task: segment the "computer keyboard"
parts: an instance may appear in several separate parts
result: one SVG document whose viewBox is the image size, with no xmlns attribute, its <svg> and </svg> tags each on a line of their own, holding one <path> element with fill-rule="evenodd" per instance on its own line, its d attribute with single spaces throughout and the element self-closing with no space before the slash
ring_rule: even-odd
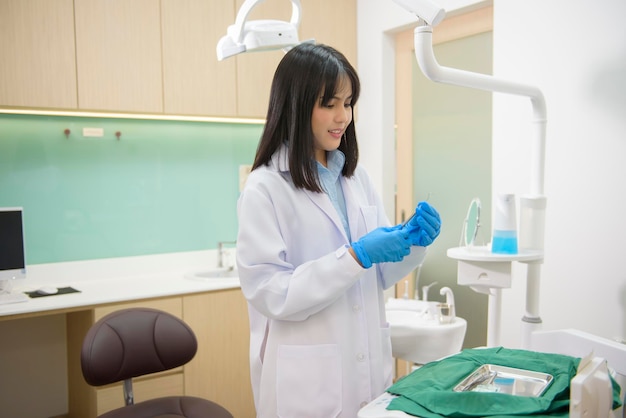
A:
<svg viewBox="0 0 626 418">
<path fill-rule="evenodd" d="M 24 302 L 28 301 L 30 298 L 24 293 L 19 292 L 21 293 L 8 293 L 0 294 L 0 305 L 7 304 L 15 303 Z"/>
</svg>

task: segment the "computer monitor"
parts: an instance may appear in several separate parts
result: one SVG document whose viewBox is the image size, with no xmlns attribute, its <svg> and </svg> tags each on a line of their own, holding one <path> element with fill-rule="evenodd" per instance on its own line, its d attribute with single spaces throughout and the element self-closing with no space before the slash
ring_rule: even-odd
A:
<svg viewBox="0 0 626 418">
<path fill-rule="evenodd" d="M 17 279 L 26 277 L 25 248 L 23 221 L 23 208 L 19 207 L 0 207 L 0 288 L 9 280 Z"/>
</svg>

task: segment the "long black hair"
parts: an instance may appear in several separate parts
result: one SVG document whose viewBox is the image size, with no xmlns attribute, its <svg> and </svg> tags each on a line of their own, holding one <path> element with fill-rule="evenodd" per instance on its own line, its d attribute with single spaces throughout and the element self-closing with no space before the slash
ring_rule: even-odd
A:
<svg viewBox="0 0 626 418">
<path fill-rule="evenodd" d="M 283 58 L 279 64 L 273 78 L 265 127 L 256 154 L 253 169 L 269 164 L 272 156 L 284 142 L 289 148 L 289 170 L 295 186 L 317 192 L 322 192 L 318 177 L 314 149 L 314 137 L 311 124 L 312 113 L 321 98 L 325 106 L 333 97 L 344 80 L 349 80 L 352 90 L 351 107 L 353 112 L 360 93 L 360 82 L 356 71 L 343 54 L 330 46 L 319 44 L 304 43 L 292 48 Z M 348 178 L 354 174 L 358 160 L 358 149 L 353 117 L 346 129 L 339 148 L 344 154 L 346 159 L 342 174 Z"/>
</svg>

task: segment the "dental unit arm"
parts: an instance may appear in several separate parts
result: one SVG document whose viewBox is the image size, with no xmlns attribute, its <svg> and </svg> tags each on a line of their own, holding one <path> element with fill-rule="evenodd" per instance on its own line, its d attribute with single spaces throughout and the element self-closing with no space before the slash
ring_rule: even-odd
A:
<svg viewBox="0 0 626 418">
<path fill-rule="evenodd" d="M 534 136 L 531 147 L 530 195 L 520 197 L 520 210 L 519 246 L 520 252 L 533 252 L 539 254 L 528 259 L 518 260 L 527 263 L 526 311 L 522 321 L 522 347 L 528 347 L 532 332 L 540 329 L 542 321 L 539 315 L 539 300 L 540 266 L 543 260 L 545 214 L 546 198 L 543 194 L 545 156 L 546 116 L 546 104 L 542 92 L 536 87 L 498 78 L 493 76 L 440 66 L 434 55 L 432 39 L 432 27 L 440 23 L 446 12 L 431 0 L 395 0 L 393 1 L 418 17 L 418 24 L 414 32 L 415 55 L 420 68 L 427 78 L 435 82 L 495 92 L 514 94 L 530 98 L 533 110 Z M 471 286 L 473 290 L 489 295 L 490 320 L 488 332 L 488 346 L 499 345 L 500 296 L 501 288 L 491 288 L 483 286 Z"/>
<path fill-rule="evenodd" d="M 542 92 L 536 87 L 498 78 L 493 76 L 440 66 L 435 58 L 432 46 L 432 28 L 441 22 L 445 16 L 445 10 L 430 0 L 392 0 L 396 3 L 417 16 L 421 24 L 416 27 L 414 42 L 416 58 L 420 68 L 427 78 L 435 82 L 496 92 L 507 93 L 529 97 L 533 106 L 534 121 L 537 125 L 533 147 L 533 161 L 531 169 L 531 196 L 543 196 L 545 149 L 546 104 Z"/>
</svg>

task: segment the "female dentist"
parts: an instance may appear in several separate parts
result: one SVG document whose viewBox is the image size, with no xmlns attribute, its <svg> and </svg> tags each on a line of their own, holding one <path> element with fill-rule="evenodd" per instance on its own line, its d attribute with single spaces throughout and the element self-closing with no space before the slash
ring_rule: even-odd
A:
<svg viewBox="0 0 626 418">
<path fill-rule="evenodd" d="M 302 44 L 288 51 L 277 68 L 272 85 L 266 123 L 251 172 L 238 202 L 239 230 L 237 240 L 237 261 L 242 290 L 247 300 L 251 332 L 250 341 L 251 380 L 258 418 L 307 418 L 356 417 L 358 410 L 392 384 L 392 363 L 390 333 L 385 317 L 383 292 L 422 263 L 428 246 L 438 236 L 441 222 L 437 211 L 425 202 L 420 203 L 408 224 L 390 227 L 381 201 L 365 171 L 358 164 L 358 149 L 353 118 L 353 109 L 359 96 L 360 84 L 356 71 L 341 53 L 326 45 Z"/>
</svg>

